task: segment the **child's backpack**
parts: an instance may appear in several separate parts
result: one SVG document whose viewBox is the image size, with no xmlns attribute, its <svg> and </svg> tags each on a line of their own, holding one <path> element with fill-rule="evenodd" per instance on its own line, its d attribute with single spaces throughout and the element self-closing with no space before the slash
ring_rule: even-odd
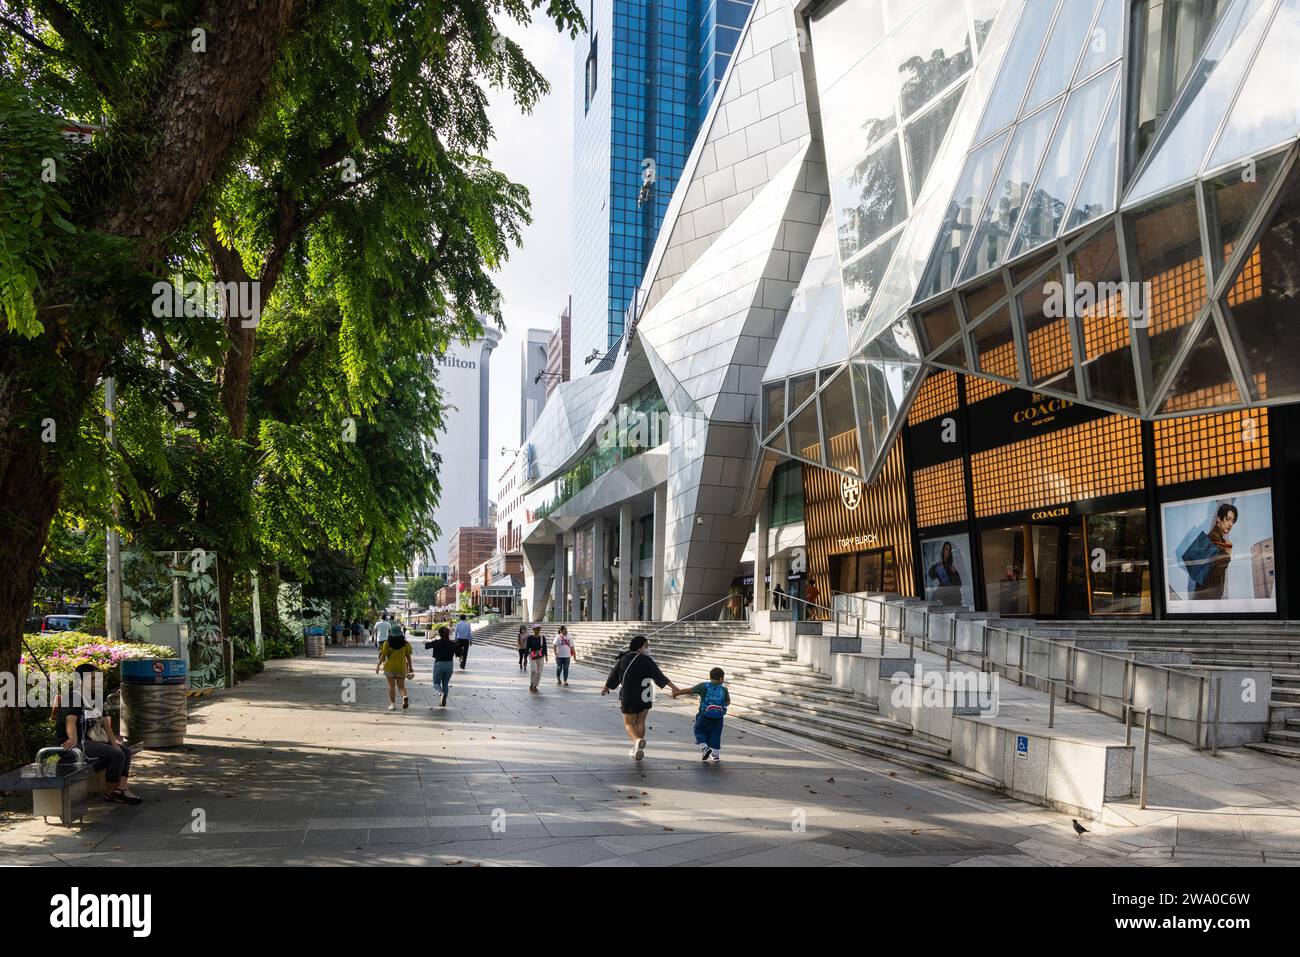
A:
<svg viewBox="0 0 1300 957">
<path fill-rule="evenodd" d="M 701 716 L 708 718 L 724 718 L 727 709 L 725 705 L 726 689 L 722 684 L 714 684 L 710 682 L 706 688 L 701 700 Z"/>
</svg>

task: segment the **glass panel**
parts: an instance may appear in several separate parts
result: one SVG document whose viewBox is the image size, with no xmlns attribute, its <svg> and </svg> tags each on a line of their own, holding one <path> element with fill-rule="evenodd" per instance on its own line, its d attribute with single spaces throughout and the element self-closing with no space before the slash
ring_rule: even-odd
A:
<svg viewBox="0 0 1300 957">
<path fill-rule="evenodd" d="M 797 408 L 812 395 L 815 389 L 815 375 L 810 373 L 793 378 L 789 383 L 790 393 L 787 407 L 791 412 Z"/>
<path fill-rule="evenodd" d="M 763 429 L 764 435 L 768 435 L 784 420 L 785 383 L 764 386 L 765 399 L 764 404 L 765 415 Z"/>
<path fill-rule="evenodd" d="M 821 404 L 823 420 L 829 452 L 827 463 L 835 467 L 846 471 L 850 465 L 855 472 L 860 469 L 860 458 L 856 435 L 856 425 L 850 375 L 846 366 L 823 390 L 818 400 Z"/>
<path fill-rule="evenodd" d="M 977 319 L 990 309 L 996 302 L 1005 297 L 1006 289 L 1001 276 L 979 286 L 974 287 L 963 293 L 963 297 L 968 321 Z"/>
<path fill-rule="evenodd" d="M 1067 88 L 1078 64 L 1082 41 L 1087 40 L 1096 4 L 1087 0 L 1065 0 L 1052 28 L 1052 32 L 1022 112 L 1028 112 L 1051 99 Z"/>
<path fill-rule="evenodd" d="M 886 4 L 887 29 L 894 30 L 921 7 L 928 0 L 885 0 Z"/>
<path fill-rule="evenodd" d="M 811 25 L 816 76 L 820 89 L 826 89 L 841 77 L 870 50 L 883 39 L 885 34 L 880 0 L 847 0 L 816 16 Z"/>
<path fill-rule="evenodd" d="M 1076 82 L 1092 74 L 1104 65 L 1112 61 L 1121 55 L 1123 42 L 1123 21 L 1126 5 L 1124 0 L 1105 0 L 1099 16 L 1090 33 L 1086 44 L 1083 58 L 1076 77 Z"/>
<path fill-rule="evenodd" d="M 1204 266 L 1199 237 L 1199 227 L 1194 190 L 1188 189 L 1158 201 L 1134 214 L 1131 221 L 1131 233 L 1138 278 L 1148 302 L 1127 304 L 1136 326 L 1144 322 L 1150 356 L 1151 386 L 1161 385 L 1179 345 L 1207 299 Z"/>
<path fill-rule="evenodd" d="M 1010 268 L 1013 284 L 1017 285 L 1036 275 L 1051 261 L 1057 258 L 1057 254 L 1053 249 L 1032 256 Z"/>
<path fill-rule="evenodd" d="M 882 279 L 900 235 L 901 230 L 871 250 L 864 253 L 843 267 L 843 302 L 849 324 L 855 326 L 865 319 Z"/>
<path fill-rule="evenodd" d="M 1151 196 L 1194 176 L 1200 168 L 1217 129 L 1230 105 L 1267 22 L 1270 7 L 1261 0 L 1240 0 L 1215 34 L 1187 84 L 1186 91 L 1173 108 L 1152 150 L 1151 158 L 1128 195 L 1135 200 Z M 1232 20 L 1238 10 L 1251 6 L 1255 13 L 1248 19 Z"/>
<path fill-rule="evenodd" d="M 1295 56 L 1300 47 L 1300 0 L 1285 0 L 1270 27 L 1244 85 L 1238 95 L 1210 162 L 1214 166 L 1254 154 L 1294 137 L 1300 129 L 1300 90 L 1297 85 Z"/>
<path fill-rule="evenodd" d="M 814 462 L 822 462 L 820 436 L 819 438 L 817 403 L 813 402 L 803 411 L 792 417 L 789 430 L 792 454 L 797 455 Z"/>
<path fill-rule="evenodd" d="M 1126 308 L 1118 246 L 1114 229 L 1107 228 L 1073 254 L 1070 259 L 1074 291 L 1067 301 L 1078 319 L 1081 336 L 1083 374 L 1088 395 L 1137 411 L 1139 400 L 1132 356 L 1130 326 Z"/>
<path fill-rule="evenodd" d="M 844 175 L 832 179 L 831 190 L 838 228 L 841 260 L 846 260 L 902 222 L 908 214 L 906 191 L 903 184 L 902 165 L 899 143 L 896 137 Z"/>
<path fill-rule="evenodd" d="M 1024 0 L 1016 30 L 1000 69 L 975 139 L 976 143 L 1014 121 L 1019 114 L 1019 109 L 1051 20 L 1056 5 L 1055 0 Z"/>
<path fill-rule="evenodd" d="M 966 370 L 970 369 L 964 337 L 960 337 L 933 360 L 937 363 L 946 366 Z"/>
<path fill-rule="evenodd" d="M 863 59 L 821 96 L 822 120 L 828 169 L 833 173 L 839 173 L 866 153 L 868 149 L 894 130 L 896 126 L 894 64 L 883 47 Z"/>
<path fill-rule="evenodd" d="M 776 434 L 766 445 L 776 451 L 786 451 L 786 432 L 783 430 Z"/>
<path fill-rule="evenodd" d="M 1008 134 L 1004 133 L 996 137 L 970 155 L 954 193 L 933 251 L 927 275 L 917 292 L 917 299 L 927 298 L 951 286 L 963 251 L 982 209 L 983 202 Z"/>
<path fill-rule="evenodd" d="M 1256 401 L 1300 396 L 1300 363 L 1296 359 L 1296 331 L 1300 326 L 1300 301 L 1295 294 L 1300 282 L 1296 237 L 1300 235 L 1300 172 L 1293 170 L 1284 189 L 1279 207 L 1228 294 L 1226 314 L 1242 359 L 1248 387 Z"/>
<path fill-rule="evenodd" d="M 1059 532 L 1058 526 L 1026 525 L 981 531 L 980 539 L 986 596 L 986 608 L 995 614 L 1005 616 L 1034 616 L 1055 614 L 1057 604 Z"/>
<path fill-rule="evenodd" d="M 899 75 L 900 115 L 905 119 L 933 99 L 972 68 L 973 60 L 965 15 L 954 15 L 953 4 L 941 0 L 929 5 L 924 12 L 910 20 L 890 38 L 889 43 Z"/>
<path fill-rule="evenodd" d="M 1223 173 L 1206 181 L 1204 187 L 1208 207 L 1212 212 L 1211 221 L 1218 224 L 1218 244 L 1213 241 L 1210 252 L 1216 276 L 1237 244 L 1241 240 L 1248 221 L 1258 208 L 1278 172 L 1284 154 L 1276 154 L 1245 168 L 1231 168 Z"/>
<path fill-rule="evenodd" d="M 1002 0 L 971 0 L 970 4 L 977 48 L 982 49 L 985 41 L 995 22 Z"/>
<path fill-rule="evenodd" d="M 1151 614 L 1150 544 L 1146 511 L 1143 507 L 1121 511 L 1089 515 L 1084 518 L 1086 567 L 1088 571 L 1088 614 L 1101 616 L 1134 616 Z"/>
<path fill-rule="evenodd" d="M 956 308 L 949 302 L 936 309 L 919 314 L 918 318 L 928 350 L 932 351 L 956 335 L 960 328 Z"/>
<path fill-rule="evenodd" d="M 1160 408 L 1162 414 L 1198 411 L 1240 403 L 1241 397 L 1233 377 L 1211 315 L 1204 323 L 1198 340 L 1192 348 Z"/>
<path fill-rule="evenodd" d="M 906 128 L 905 135 L 912 200 L 918 196 L 965 88 L 963 84 L 951 91 L 931 109 L 912 120 Z"/>
<path fill-rule="evenodd" d="M 983 213 L 981 226 L 962 272 L 963 281 L 996 266 L 1003 260 L 1052 130 L 1059 108 L 1059 102 L 1025 120 L 1016 128 L 1010 148 L 995 182 L 994 191 Z"/>
<path fill-rule="evenodd" d="M 1115 67 L 1071 93 L 1021 223 L 1016 242 L 1010 254 L 1014 256 L 1056 238 L 1081 169 L 1086 160 L 1097 130 L 1097 118 L 1101 117 L 1119 67 Z"/>
<path fill-rule="evenodd" d="M 1131 74 L 1129 86 L 1132 95 L 1130 115 L 1135 141 L 1130 159 L 1135 160 L 1145 152 L 1161 119 L 1167 112 L 1189 71 L 1196 62 L 1219 14 L 1231 4 L 1233 8 L 1224 18 L 1236 21 L 1248 5 L 1247 0 L 1174 0 L 1136 0 L 1133 9 L 1130 49 Z"/>
<path fill-rule="evenodd" d="M 1115 95 L 1112 100 L 1102 129 L 1076 196 L 1068 219 L 1064 228 L 1069 231 L 1115 209 L 1117 192 L 1116 185 L 1120 95 Z"/>
<path fill-rule="evenodd" d="M 1019 364 L 1017 359 L 1009 307 L 1004 306 L 973 329 L 971 336 L 976 371 L 1019 381 Z"/>
<path fill-rule="evenodd" d="M 1040 281 L 1031 285 L 1017 298 L 1024 328 L 1030 365 L 1028 379 L 1031 384 L 1072 391 L 1073 358 L 1067 314 L 1063 298 L 1061 270 L 1058 264 Z M 1071 377 L 1070 385 L 1063 384 L 1067 376 Z"/>
</svg>

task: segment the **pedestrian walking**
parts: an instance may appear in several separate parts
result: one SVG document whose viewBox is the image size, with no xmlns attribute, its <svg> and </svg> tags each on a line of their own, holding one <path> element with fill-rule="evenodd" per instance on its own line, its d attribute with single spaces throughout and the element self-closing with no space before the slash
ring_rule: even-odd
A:
<svg viewBox="0 0 1300 957">
<path fill-rule="evenodd" d="M 371 640 L 371 633 L 367 622 L 363 621 L 359 621 L 359 643 L 362 645 L 369 644 Z"/>
<path fill-rule="evenodd" d="M 376 673 L 383 669 L 388 685 L 388 694 L 390 702 L 388 710 L 395 710 L 395 691 L 400 690 L 402 694 L 402 707 L 405 711 L 409 706 L 409 697 L 406 690 L 406 679 L 414 677 L 414 672 L 411 646 L 405 639 L 401 628 L 398 626 L 390 630 L 388 637 L 380 647 Z"/>
<path fill-rule="evenodd" d="M 786 606 L 786 594 L 781 584 L 777 583 L 773 592 L 773 602 L 775 610 L 784 610 Z"/>
<path fill-rule="evenodd" d="M 540 693 L 539 684 L 544 665 L 549 656 L 549 650 L 546 637 L 544 636 L 540 625 L 534 625 L 532 635 L 528 638 L 526 648 L 529 665 L 529 687 L 530 693 Z"/>
<path fill-rule="evenodd" d="M 642 761 L 646 745 L 646 720 L 653 703 L 654 686 L 661 688 L 668 686 L 676 693 L 680 691 L 662 672 L 650 656 L 648 639 L 642 634 L 631 638 L 629 649 L 616 661 L 601 691 L 602 696 L 618 688 L 625 731 L 634 745 L 628 754 L 638 761 Z"/>
<path fill-rule="evenodd" d="M 448 698 L 450 682 L 454 668 L 454 660 L 456 653 L 455 643 L 451 639 L 450 629 L 444 625 L 438 628 L 437 633 L 438 637 L 432 641 L 425 641 L 426 649 L 431 650 L 433 659 L 433 681 L 435 692 L 441 695 L 440 706 L 445 706 Z"/>
<path fill-rule="evenodd" d="M 568 686 L 568 677 L 571 660 L 576 660 L 576 649 L 574 643 L 568 634 L 566 626 L 560 625 L 554 644 L 556 659 L 556 669 L 557 685 Z"/>
<path fill-rule="evenodd" d="M 819 604 L 820 594 L 814 578 L 809 577 L 805 591 L 806 598 L 809 604 L 809 616 L 810 620 L 821 620 L 822 616 L 822 610 Z"/>
<path fill-rule="evenodd" d="M 380 648 L 387 640 L 391 630 L 391 624 L 388 619 L 387 613 L 382 613 L 380 621 L 376 624 L 373 635 L 375 646 Z"/>
<path fill-rule="evenodd" d="M 455 628 L 455 639 L 457 652 L 462 670 L 466 668 L 467 658 L 472 640 L 472 631 L 465 615 L 461 614 Z"/>
<path fill-rule="evenodd" d="M 730 693 L 723 683 L 725 676 L 723 669 L 716 667 L 709 672 L 709 681 L 700 683 L 682 692 L 674 691 L 672 695 L 674 699 L 681 695 L 694 695 L 700 698 L 700 702 L 693 730 L 696 742 L 700 748 L 702 761 L 719 762 L 724 717 L 730 704 Z"/>
<path fill-rule="evenodd" d="M 518 658 L 519 668 L 521 672 L 527 670 L 527 649 L 528 629 L 522 623 L 518 631 L 517 640 Z"/>
</svg>

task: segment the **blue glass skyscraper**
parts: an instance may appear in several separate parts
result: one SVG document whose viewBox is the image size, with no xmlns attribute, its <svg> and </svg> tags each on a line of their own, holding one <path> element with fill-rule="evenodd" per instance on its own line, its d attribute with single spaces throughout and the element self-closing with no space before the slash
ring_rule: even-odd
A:
<svg viewBox="0 0 1300 957">
<path fill-rule="evenodd" d="M 575 41 L 574 170 L 571 263 L 573 374 L 592 370 L 586 358 L 604 354 L 623 334 L 626 311 L 648 262 L 672 193 L 749 13 L 753 0 L 589 0 L 588 31 Z"/>
</svg>

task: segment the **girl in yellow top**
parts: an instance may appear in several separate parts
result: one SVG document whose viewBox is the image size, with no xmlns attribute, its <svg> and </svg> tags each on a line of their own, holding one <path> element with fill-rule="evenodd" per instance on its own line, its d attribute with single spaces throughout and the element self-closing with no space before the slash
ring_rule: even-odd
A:
<svg viewBox="0 0 1300 957">
<path fill-rule="evenodd" d="M 395 689 L 401 689 L 404 710 L 409 707 L 409 698 L 406 691 L 405 683 L 408 677 L 413 678 L 414 674 L 411 645 L 406 641 L 399 626 L 395 625 L 389 636 L 380 647 L 379 658 L 376 668 L 376 674 L 383 668 L 388 686 L 389 705 L 388 710 L 395 710 Z"/>
</svg>

